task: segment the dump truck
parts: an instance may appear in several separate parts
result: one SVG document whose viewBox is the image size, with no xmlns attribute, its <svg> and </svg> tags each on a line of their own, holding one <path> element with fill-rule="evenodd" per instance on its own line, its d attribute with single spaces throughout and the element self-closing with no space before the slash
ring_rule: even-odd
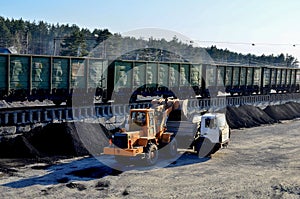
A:
<svg viewBox="0 0 300 199">
<path fill-rule="evenodd" d="M 178 141 L 178 145 L 183 148 L 193 149 L 199 157 L 207 157 L 216 152 L 220 149 L 228 146 L 230 140 L 230 136 L 231 132 L 226 120 L 226 115 L 223 113 L 205 113 L 202 115 L 194 115 L 191 119 L 191 121 L 187 120 L 178 122 L 179 121 L 167 121 L 167 127 L 168 131 L 175 133 L 176 137 Z"/>
<path fill-rule="evenodd" d="M 118 162 L 129 162 L 129 160 L 138 158 L 143 160 L 148 165 L 153 165 L 157 162 L 159 154 L 161 154 L 165 157 L 176 157 L 178 145 L 177 140 L 185 148 L 193 148 L 199 156 L 207 156 L 217 151 L 218 149 L 227 145 L 229 141 L 230 131 L 225 119 L 225 115 L 212 113 L 201 116 L 194 116 L 192 120 L 187 120 L 186 113 L 187 100 L 183 100 L 168 98 L 165 99 L 156 99 L 152 100 L 150 108 L 136 109 L 131 109 L 124 128 L 122 128 L 120 132 L 115 133 L 111 138 L 109 142 L 109 146 L 104 147 L 103 153 L 107 155 L 113 155 Z"/>
</svg>

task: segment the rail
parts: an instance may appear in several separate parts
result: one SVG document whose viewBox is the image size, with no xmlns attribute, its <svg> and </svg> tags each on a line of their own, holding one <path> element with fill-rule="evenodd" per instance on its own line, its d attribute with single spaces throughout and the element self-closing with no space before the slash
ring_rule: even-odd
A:
<svg viewBox="0 0 300 199">
<path fill-rule="evenodd" d="M 33 107 L 26 109 L 14 109 L 10 111 L 9 109 L 4 110 L 0 110 L 0 126 L 21 126 L 39 123 L 61 122 L 66 121 L 79 121 L 89 119 L 101 119 L 107 120 L 113 117 L 125 117 L 131 108 L 145 108 L 150 106 L 149 102 L 145 103 L 123 104 L 104 105 L 100 105 L 85 107 Z M 264 95 L 246 96 L 222 97 L 203 99 L 189 99 L 187 108 L 189 114 L 198 113 L 207 110 L 219 110 L 229 106 L 252 105 L 265 107 L 265 106 L 285 103 L 291 101 L 300 102 L 300 93 L 292 93 L 288 94 L 278 94 Z"/>
</svg>

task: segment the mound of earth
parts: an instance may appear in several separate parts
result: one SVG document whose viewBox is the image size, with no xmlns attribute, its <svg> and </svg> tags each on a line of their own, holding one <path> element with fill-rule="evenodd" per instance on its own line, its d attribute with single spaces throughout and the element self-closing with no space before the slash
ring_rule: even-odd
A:
<svg viewBox="0 0 300 199">
<path fill-rule="evenodd" d="M 289 120 L 300 117 L 300 104 L 298 103 L 292 102 L 288 102 L 288 103 L 280 105 L 267 106 L 264 110 L 269 116 L 276 120 Z"/>
<path fill-rule="evenodd" d="M 239 107 L 228 106 L 226 109 L 226 116 L 228 124 L 232 129 L 244 128 L 248 128 L 258 126 L 262 124 L 271 124 L 275 122 L 277 122 L 267 114 L 261 109 L 257 107 L 248 105 L 244 105 Z"/>
<path fill-rule="evenodd" d="M 295 102 L 287 102 L 289 103 L 278 105 L 270 105 L 266 107 L 263 111 L 261 108 L 253 106 L 248 105 L 244 105 L 239 107 L 228 106 L 226 109 L 226 113 L 227 121 L 231 129 L 248 128 L 262 125 L 263 124 L 270 124 L 278 122 L 282 120 L 289 120 L 294 119 L 300 117 L 300 104 Z"/>
<path fill-rule="evenodd" d="M 25 136 L 21 135 L 18 136 L 14 138 L 2 138 L 1 142 L 0 143 L 0 158 L 33 158 L 40 157 L 41 155 L 37 149 L 30 143 L 29 142 Z"/>
<path fill-rule="evenodd" d="M 101 153 L 104 146 L 108 144 L 107 138 L 109 133 L 105 127 L 100 124 L 77 122 L 68 122 L 64 123 L 55 123 L 49 124 L 44 127 L 34 129 L 28 133 L 12 138 L 3 138 L 0 144 L 0 158 L 34 158 L 39 157 L 62 156 L 71 156 L 69 157 L 88 155 L 92 154 L 96 155 Z"/>
</svg>

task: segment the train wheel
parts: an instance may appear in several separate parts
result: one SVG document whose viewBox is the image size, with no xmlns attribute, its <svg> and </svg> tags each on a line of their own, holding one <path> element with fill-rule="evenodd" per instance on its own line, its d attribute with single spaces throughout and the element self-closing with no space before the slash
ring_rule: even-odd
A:
<svg viewBox="0 0 300 199">
<path fill-rule="evenodd" d="M 70 99 L 67 99 L 66 104 L 67 106 L 71 107 L 72 105 L 72 98 L 68 98 Z"/>
<path fill-rule="evenodd" d="M 108 103 L 108 99 L 104 98 L 102 98 L 102 103 Z"/>
<path fill-rule="evenodd" d="M 61 105 L 62 101 L 60 100 L 53 100 L 53 103 L 57 106 Z"/>
</svg>

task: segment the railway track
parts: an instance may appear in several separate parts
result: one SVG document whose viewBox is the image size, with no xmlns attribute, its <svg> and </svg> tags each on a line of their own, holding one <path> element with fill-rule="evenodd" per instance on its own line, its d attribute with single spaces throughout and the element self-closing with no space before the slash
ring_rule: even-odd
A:
<svg viewBox="0 0 300 199">
<path fill-rule="evenodd" d="M 129 114 L 129 109 L 134 108 L 145 108 L 150 106 L 150 102 L 140 102 L 142 103 L 122 104 L 106 104 L 91 106 L 76 107 L 58 106 L 39 106 L 4 108 L 0 109 L 0 126 L 21 126 L 39 123 L 64 122 L 65 121 L 80 121 L 88 119 L 98 119 L 102 118 L 106 120 L 115 116 L 123 117 Z M 247 96 L 228 96 L 204 99 L 192 99 L 188 101 L 188 114 L 199 113 L 205 110 L 218 110 L 226 107 L 227 106 L 238 106 L 248 104 L 246 105 L 263 106 L 285 103 L 289 101 L 300 102 L 300 93 L 284 93 L 280 94 L 261 95 Z"/>
</svg>

